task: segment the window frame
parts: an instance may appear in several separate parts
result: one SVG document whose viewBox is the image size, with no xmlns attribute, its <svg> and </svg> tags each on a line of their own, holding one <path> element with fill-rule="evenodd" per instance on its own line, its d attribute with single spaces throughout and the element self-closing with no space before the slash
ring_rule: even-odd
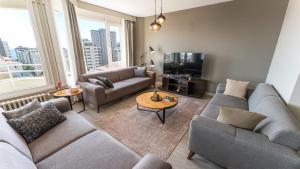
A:
<svg viewBox="0 0 300 169">
<path fill-rule="evenodd" d="M 106 44 L 108 59 L 108 64 L 107 64 L 109 67 L 113 65 L 116 63 L 120 64 L 121 67 L 124 67 L 126 64 L 126 59 L 127 58 L 123 57 L 123 50 L 125 50 L 123 42 L 125 37 L 124 36 L 122 22 L 122 18 L 118 18 L 120 21 L 120 23 L 118 23 L 110 21 L 109 17 L 111 17 L 111 16 L 103 14 L 100 15 L 102 16 L 98 16 L 96 15 L 100 13 L 96 13 L 92 11 L 88 11 L 84 9 L 76 8 L 77 11 L 81 11 L 79 12 L 77 12 L 77 19 L 79 19 L 79 18 L 97 22 L 104 23 L 106 32 L 106 38 L 107 46 Z M 111 26 L 118 27 L 120 32 L 120 48 L 121 61 L 112 62 L 112 58 L 111 38 L 110 36 L 110 28 Z M 86 70 L 87 72 L 91 72 L 93 71 L 88 71 L 86 66 Z"/>
<path fill-rule="evenodd" d="M 9 8 L 19 10 L 25 10 L 28 12 L 29 16 L 29 21 L 31 25 L 32 30 L 36 45 L 37 50 L 38 50 L 41 61 L 42 66 L 43 68 L 43 72 L 45 79 L 46 85 L 25 89 L 17 90 L 9 92 L 1 93 L 0 98 L 0 100 L 5 100 L 31 94 L 42 92 L 49 90 L 54 89 L 55 85 L 53 81 L 53 76 L 51 72 L 51 67 L 49 67 L 49 64 L 47 64 L 45 56 L 45 52 L 42 46 L 42 42 L 40 37 L 41 35 L 39 31 L 39 29 L 38 22 L 33 10 L 33 6 L 32 4 L 33 0 L 25 0 L 24 4 L 14 7 L 15 6 L 5 7 L 6 6 L 0 7 L 1 8 Z M 19 8 L 22 6 L 24 8 Z"/>
</svg>

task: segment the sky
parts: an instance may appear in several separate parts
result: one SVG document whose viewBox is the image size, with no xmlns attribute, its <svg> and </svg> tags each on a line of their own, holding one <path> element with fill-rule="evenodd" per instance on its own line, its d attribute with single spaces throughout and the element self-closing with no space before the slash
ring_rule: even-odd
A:
<svg viewBox="0 0 300 169">
<path fill-rule="evenodd" d="M 30 18 L 28 10 L 12 9 L 8 9 L 0 8 L 0 19 L 1 23 L 0 28 L 0 37 L 3 41 L 7 41 L 10 49 L 12 49 L 18 46 L 22 46 L 36 48 L 36 42 L 32 27 Z M 104 23 L 97 21 L 83 19 L 79 17 L 78 20 L 79 26 L 81 33 L 81 38 L 91 39 L 90 30 L 96 30 L 105 27 Z M 67 48 L 67 44 L 66 29 L 64 15 L 62 12 L 56 12 L 54 13 L 59 42 L 62 48 Z M 117 41 L 119 41 L 119 32 L 117 27 L 111 27 L 111 31 L 117 31 Z"/>
<path fill-rule="evenodd" d="M 30 20 L 28 11 L 24 10 L 6 9 L 0 8 L 0 19 L 1 23 L 0 28 L 0 37 L 3 41 L 7 41 L 9 45 L 10 48 L 14 48 L 18 46 L 35 47 L 36 47 L 36 42 L 33 33 Z"/>
</svg>

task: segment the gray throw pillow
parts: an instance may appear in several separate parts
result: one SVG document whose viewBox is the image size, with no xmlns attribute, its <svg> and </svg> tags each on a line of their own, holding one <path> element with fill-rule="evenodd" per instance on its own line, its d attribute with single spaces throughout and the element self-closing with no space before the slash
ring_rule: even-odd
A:
<svg viewBox="0 0 300 169">
<path fill-rule="evenodd" d="M 52 102 L 50 102 L 46 104 L 45 103 L 44 107 L 38 109 L 21 117 L 17 118 L 9 119 L 7 122 L 19 133 L 23 136 L 28 143 L 31 143 L 37 138 L 46 132 L 53 127 L 65 120 L 66 120 L 66 118 L 55 106 Z"/>
<path fill-rule="evenodd" d="M 145 67 L 138 67 L 135 69 L 134 70 L 135 77 L 145 77 L 146 76 L 146 72 L 147 68 Z"/>
<path fill-rule="evenodd" d="M 109 87 L 101 81 L 97 79 L 90 78 L 87 80 L 91 83 L 96 84 L 94 85 L 99 85 L 105 88 L 106 89 L 110 88 Z"/>
<path fill-rule="evenodd" d="M 99 76 L 98 75 L 98 79 L 105 84 L 110 88 L 114 88 L 114 86 L 112 82 L 107 78 Z"/>
<path fill-rule="evenodd" d="M 33 101 L 27 104 L 26 105 L 16 109 L 9 111 L 3 112 L 3 115 L 8 119 L 17 118 L 22 116 L 33 111 L 38 109 L 42 107 L 38 100 L 35 98 Z"/>
</svg>

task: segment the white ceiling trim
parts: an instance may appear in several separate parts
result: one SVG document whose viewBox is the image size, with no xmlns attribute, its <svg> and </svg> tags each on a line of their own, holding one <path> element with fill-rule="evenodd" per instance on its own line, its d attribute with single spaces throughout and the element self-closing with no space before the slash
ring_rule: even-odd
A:
<svg viewBox="0 0 300 169">
<path fill-rule="evenodd" d="M 154 0 L 82 0 L 82 1 L 96 5 L 106 8 L 121 12 L 126 14 L 138 17 L 142 17 L 153 16 L 154 14 L 155 5 L 154 4 Z M 163 12 L 166 13 L 172 12 L 189 9 L 204 6 L 216 4 L 231 1 L 233 0 L 162 0 L 163 4 Z M 157 0 L 157 13 L 161 12 L 160 11 L 160 4 L 161 0 Z"/>
</svg>

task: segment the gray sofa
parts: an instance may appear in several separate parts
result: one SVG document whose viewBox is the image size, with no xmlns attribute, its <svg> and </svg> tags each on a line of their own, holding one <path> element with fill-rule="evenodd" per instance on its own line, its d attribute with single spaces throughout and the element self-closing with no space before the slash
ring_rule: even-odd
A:
<svg viewBox="0 0 300 169">
<path fill-rule="evenodd" d="M 87 103 L 91 106 L 95 108 L 99 111 L 100 106 L 104 104 L 120 98 L 129 94 L 131 94 L 143 89 L 154 84 L 155 86 L 156 76 L 155 72 L 149 71 L 146 72 L 146 77 L 135 77 L 134 70 L 138 67 L 130 67 L 128 68 L 123 68 L 118 70 L 108 71 L 97 72 L 85 74 L 81 75 L 78 83 L 84 90 L 84 98 Z M 101 86 L 93 84 L 88 81 L 89 78 L 96 78 L 99 76 L 104 77 L 110 79 L 115 88 L 105 89 Z"/>
<path fill-rule="evenodd" d="M 299 123 L 289 111 L 273 88 L 269 84 L 260 83 L 251 94 L 249 92 L 249 98 L 246 100 L 224 95 L 225 84 L 219 84 L 216 94 L 204 110 L 199 116 L 195 116 L 191 122 L 189 134 L 189 146 L 190 152 L 188 159 L 192 158 L 193 154 L 196 153 L 205 158 L 223 167 L 231 169 L 300 169 L 300 156 L 297 152 L 300 148 L 300 130 Z M 266 119 L 259 123 L 253 131 L 237 128 L 231 125 L 224 124 L 216 121 L 221 106 L 238 108 L 260 113 L 266 115 Z"/>
<path fill-rule="evenodd" d="M 22 136 L 17 133 L 14 129 L 10 127 L 0 110 L 0 169 L 133 169 L 171 169 L 172 167 L 167 163 L 151 155 L 147 155 L 142 158 L 134 152 L 123 145 L 103 131 L 97 129 L 84 119 L 79 116 L 76 112 L 70 110 L 69 102 L 63 98 L 52 100 L 56 106 L 68 119 L 52 128 L 33 142 L 29 144 L 27 144 Z"/>
</svg>

